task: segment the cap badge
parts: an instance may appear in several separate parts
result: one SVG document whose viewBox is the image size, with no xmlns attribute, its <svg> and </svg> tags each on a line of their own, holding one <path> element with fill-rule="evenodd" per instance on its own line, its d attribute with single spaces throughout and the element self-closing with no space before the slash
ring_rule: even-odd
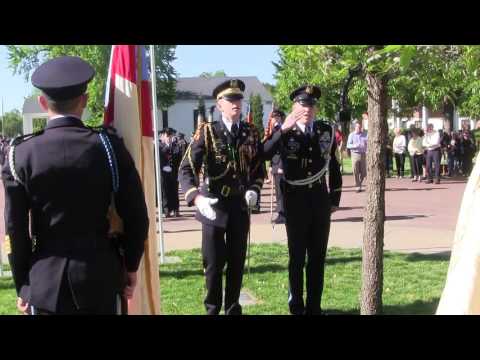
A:
<svg viewBox="0 0 480 360">
<path fill-rule="evenodd" d="M 237 80 L 231 80 L 230 85 L 232 88 L 236 88 L 238 87 L 238 83 Z"/>
<path fill-rule="evenodd" d="M 313 94 L 313 88 L 311 86 L 307 86 L 305 91 L 306 91 L 307 94 Z"/>
</svg>

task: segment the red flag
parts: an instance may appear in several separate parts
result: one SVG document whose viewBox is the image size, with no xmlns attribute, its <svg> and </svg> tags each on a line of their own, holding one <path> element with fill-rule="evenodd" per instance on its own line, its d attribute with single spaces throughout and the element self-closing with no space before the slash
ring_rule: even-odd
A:
<svg viewBox="0 0 480 360">
<path fill-rule="evenodd" d="M 153 151 L 153 130 L 151 97 L 148 61 L 144 46 L 132 45 L 113 45 L 110 62 L 105 101 L 105 112 L 104 123 L 115 127 L 122 138 L 134 161 L 141 178 L 145 194 L 150 222 L 149 234 L 145 246 L 145 252 L 137 273 L 138 283 L 132 300 L 129 304 L 129 314 L 160 314 L 158 262 L 156 232 L 155 181 Z"/>
</svg>

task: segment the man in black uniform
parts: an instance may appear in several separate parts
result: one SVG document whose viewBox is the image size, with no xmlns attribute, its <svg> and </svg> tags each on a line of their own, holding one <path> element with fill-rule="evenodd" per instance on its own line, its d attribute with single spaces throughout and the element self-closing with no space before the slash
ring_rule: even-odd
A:
<svg viewBox="0 0 480 360">
<path fill-rule="evenodd" d="M 261 145 L 259 135 L 254 126 L 240 121 L 241 107 L 245 84 L 239 80 L 229 80 L 217 86 L 213 92 L 213 97 L 217 99 L 217 107 L 223 116 L 217 121 L 200 123 L 193 140 L 180 166 L 179 180 L 189 206 L 197 205 L 196 217 L 202 224 L 202 253 L 206 279 L 207 294 L 204 302 L 208 314 L 219 314 L 222 306 L 222 274 L 226 263 L 225 310 L 226 315 L 242 314 L 239 300 L 247 248 L 247 237 L 249 229 L 249 220 L 248 207 L 252 208 L 255 204 L 263 184 L 264 174 L 262 163 Z M 199 171 L 204 164 L 204 182 L 199 190 Z"/>
<path fill-rule="evenodd" d="M 180 148 L 174 138 L 174 130 L 170 128 L 165 128 L 162 133 L 161 141 L 159 150 L 160 154 L 160 160 L 162 173 L 163 205 L 165 216 L 169 217 L 174 214 L 177 218 L 179 215 L 178 180 L 178 169 L 181 159 Z"/>
<path fill-rule="evenodd" d="M 276 211 L 278 214 L 277 218 L 273 221 L 277 224 L 285 224 L 285 218 L 283 201 L 283 196 L 281 184 L 282 179 L 284 179 L 284 175 L 281 156 L 280 151 L 277 151 L 273 156 L 271 160 L 272 173 L 274 180 L 275 184 L 276 204 Z M 284 112 L 280 110 L 273 110 L 272 115 L 274 122 L 272 132 L 273 133 L 281 129 L 281 127 L 285 118 Z"/>
<path fill-rule="evenodd" d="M 280 130 L 274 133 L 264 144 L 265 155 L 270 158 L 279 150 L 285 177 L 280 184 L 283 188 L 289 253 L 289 306 L 291 314 L 321 314 L 321 298 L 323 290 L 324 266 L 330 226 L 330 214 L 339 207 L 342 182 L 340 168 L 335 155 L 335 133 L 333 127 L 323 121 L 315 121 L 315 104 L 320 95 L 320 88 L 309 85 L 300 87 L 291 93 L 290 97 L 294 102 L 292 113 L 288 115 Z M 307 296 L 305 305 L 303 295 L 303 275 L 306 254 L 309 260 L 306 266 L 306 280 Z M 325 175 L 329 174 L 328 191 Z"/>
<path fill-rule="evenodd" d="M 182 133 L 178 133 L 178 137 L 177 135 L 178 140 L 178 144 L 180 148 L 180 153 L 182 159 L 184 155 L 189 144 L 186 140 L 185 137 L 186 136 Z"/>
<path fill-rule="evenodd" d="M 3 166 L 2 175 L 5 191 L 5 207 L 6 239 L 10 249 L 9 259 L 18 296 L 17 308 L 24 313 L 43 314 L 117 314 L 121 293 L 128 298 L 132 296 L 136 281 L 136 274 L 143 252 L 149 224 L 142 185 L 132 159 L 123 142 L 112 129 L 88 129 L 80 119 L 87 102 L 86 86 L 94 75 L 94 68 L 78 57 L 59 57 L 44 63 L 32 74 L 32 84 L 43 92 L 38 101 L 48 114 L 49 119 L 44 131 L 14 139 L 9 152 L 10 160 Z M 121 228 L 112 229 L 114 218 L 109 210 L 112 199 L 123 224 L 123 236 L 112 239 L 108 233 Z M 118 242 L 125 253 L 122 259 Z"/>
</svg>

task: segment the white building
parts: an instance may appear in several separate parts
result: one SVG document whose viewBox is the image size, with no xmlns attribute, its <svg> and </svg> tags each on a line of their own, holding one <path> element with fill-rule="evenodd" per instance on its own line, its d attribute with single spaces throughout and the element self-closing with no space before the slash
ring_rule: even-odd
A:
<svg viewBox="0 0 480 360">
<path fill-rule="evenodd" d="M 212 78 L 192 77 L 187 78 L 178 78 L 177 82 L 175 103 L 166 110 L 159 110 L 158 113 L 160 128 L 169 127 L 176 129 L 177 131 L 185 134 L 188 140 L 191 134 L 196 128 L 199 98 L 203 97 L 207 114 L 210 107 L 215 105 L 216 101 L 212 96 L 213 89 L 222 82 L 235 77 L 216 77 Z M 248 105 L 250 94 L 260 95 L 263 106 L 263 122 L 265 127 L 268 120 L 268 116 L 272 108 L 272 104 L 273 98 L 257 77 L 253 76 L 247 77 L 236 77 L 245 83 L 245 89 L 242 110 L 242 118 L 244 119 L 248 110 Z M 41 108 L 37 101 L 37 97 L 33 96 L 25 100 L 23 108 L 23 127 L 24 135 L 33 132 L 33 123 L 36 121 L 46 121 L 48 115 Z M 219 114 L 217 109 L 213 115 L 214 119 L 218 119 Z M 88 118 L 88 111 L 85 111 L 82 117 L 84 120 Z"/>
<path fill-rule="evenodd" d="M 26 98 L 23 107 L 22 111 L 23 121 L 23 134 L 29 134 L 33 132 L 33 123 L 37 121 L 46 123 L 47 118 L 47 114 L 40 106 L 37 99 L 37 96 L 31 96 L 33 97 Z M 82 117 L 83 120 L 88 119 L 89 113 L 86 109 Z"/>
<path fill-rule="evenodd" d="M 206 78 L 198 77 L 178 78 L 176 90 L 176 102 L 165 111 L 159 111 L 160 127 L 170 127 L 176 129 L 177 131 L 185 134 L 188 139 L 192 133 L 196 130 L 199 98 L 203 96 L 207 115 L 210 107 L 215 105 L 216 101 L 212 96 L 213 89 L 221 83 L 227 80 L 236 78 L 242 80 L 245 84 L 244 97 L 242 107 L 242 120 L 246 117 L 250 95 L 260 95 L 263 106 L 263 120 L 264 128 L 267 124 L 268 116 L 272 108 L 272 102 L 273 98 L 257 77 L 253 76 L 247 77 L 220 77 Z M 214 121 L 218 119 L 220 115 L 216 108 L 213 114 Z"/>
<path fill-rule="evenodd" d="M 387 119 L 389 131 L 397 127 L 402 129 L 406 129 L 413 125 L 417 128 L 426 128 L 426 124 L 433 124 L 435 130 L 439 130 L 444 129 L 446 120 L 442 112 L 431 112 L 427 110 L 424 118 L 421 111 L 415 111 L 411 117 L 395 117 L 391 116 Z M 472 131 L 475 127 L 475 120 L 467 117 L 460 117 L 458 113 L 455 110 L 453 121 L 453 131 L 457 131 L 462 129 L 463 125 L 468 125 Z M 368 115 L 364 114 L 362 121 L 364 129 L 368 130 Z"/>
</svg>

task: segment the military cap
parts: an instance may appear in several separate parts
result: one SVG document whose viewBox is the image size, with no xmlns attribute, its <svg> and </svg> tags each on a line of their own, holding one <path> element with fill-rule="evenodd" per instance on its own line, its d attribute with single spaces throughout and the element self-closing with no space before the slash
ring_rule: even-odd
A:
<svg viewBox="0 0 480 360">
<path fill-rule="evenodd" d="M 321 95 L 321 91 L 318 86 L 310 85 L 305 85 L 300 87 L 293 91 L 290 95 L 290 99 L 295 102 L 298 102 L 303 105 L 309 105 L 311 106 L 315 105 L 318 99 Z"/>
<path fill-rule="evenodd" d="M 213 91 L 213 97 L 218 100 L 221 98 L 224 98 L 229 101 L 243 99 L 243 91 L 245 90 L 245 86 L 244 82 L 238 79 L 232 79 L 223 82 L 216 87 Z"/>
<path fill-rule="evenodd" d="M 88 83 L 94 78 L 95 71 L 90 64 L 78 57 L 70 56 L 63 56 L 49 60 L 36 69 L 32 76 L 32 85 L 41 90 L 46 96 L 55 101 L 63 101 L 75 98 L 85 93 Z"/>
<path fill-rule="evenodd" d="M 160 129 L 160 134 L 174 135 L 173 134 L 175 133 L 174 129 L 173 129 L 169 127 L 165 128 L 161 130 Z"/>
</svg>

